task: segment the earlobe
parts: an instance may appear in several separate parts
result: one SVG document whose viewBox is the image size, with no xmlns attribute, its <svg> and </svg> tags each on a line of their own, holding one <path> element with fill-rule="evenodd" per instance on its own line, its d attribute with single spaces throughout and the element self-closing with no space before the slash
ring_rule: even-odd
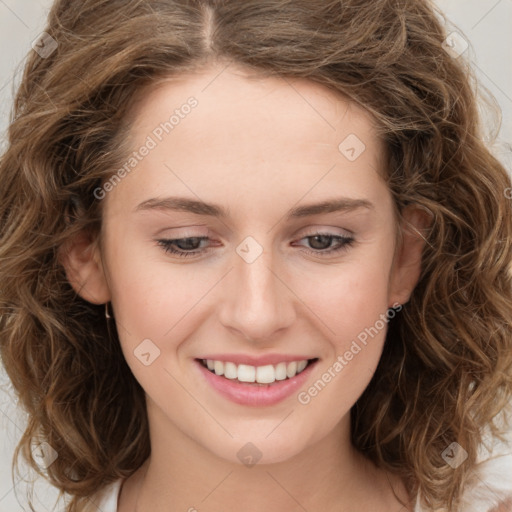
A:
<svg viewBox="0 0 512 512">
<path fill-rule="evenodd" d="M 408 302 L 413 291 L 420 277 L 421 273 L 422 254 L 425 243 L 425 237 L 433 219 L 432 213 L 416 205 L 412 205 L 405 208 L 402 214 L 402 238 L 400 246 L 397 248 L 390 275 L 389 292 L 389 300 L 390 306 L 394 303 L 404 304 Z"/>
<path fill-rule="evenodd" d="M 97 240 L 92 237 L 89 233 L 81 232 L 80 233 L 60 247 L 58 257 L 59 261 L 64 267 L 68 281 L 76 292 L 84 299 L 94 304 L 102 304 L 108 302 L 111 298 L 110 292 L 101 260 Z"/>
</svg>

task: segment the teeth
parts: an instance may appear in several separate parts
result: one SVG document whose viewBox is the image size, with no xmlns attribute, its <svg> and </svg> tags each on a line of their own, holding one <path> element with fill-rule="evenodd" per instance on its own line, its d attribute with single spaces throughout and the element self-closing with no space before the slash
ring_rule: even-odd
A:
<svg viewBox="0 0 512 512">
<path fill-rule="evenodd" d="M 237 379 L 241 382 L 267 384 L 291 378 L 300 373 L 307 367 L 308 360 L 295 361 L 290 363 L 282 362 L 275 365 L 255 366 L 242 364 L 238 365 L 231 362 L 226 362 L 208 359 L 209 360 L 203 360 L 203 364 L 217 375 L 233 380 Z"/>
<path fill-rule="evenodd" d="M 278 380 L 285 380 L 287 377 L 287 362 L 283 362 L 276 365 L 275 370 L 275 379 Z"/>
<path fill-rule="evenodd" d="M 256 367 L 256 381 L 259 383 L 271 383 L 275 381 L 275 369 L 273 365 L 268 365 L 264 366 Z"/>
<path fill-rule="evenodd" d="M 229 379 L 236 379 L 237 377 L 237 367 L 234 363 L 228 362 L 227 361 L 224 365 L 224 376 Z"/>
<path fill-rule="evenodd" d="M 256 378 L 256 367 L 248 365 L 238 365 L 237 372 L 237 377 L 239 381 L 244 382 L 255 382 Z"/>
<path fill-rule="evenodd" d="M 220 361 L 215 361 L 214 364 L 214 370 L 216 374 L 221 376 L 222 375 L 224 374 L 224 363 Z"/>
<path fill-rule="evenodd" d="M 296 362 L 292 362 L 287 365 L 287 377 L 290 378 L 297 374 L 297 364 Z"/>
</svg>

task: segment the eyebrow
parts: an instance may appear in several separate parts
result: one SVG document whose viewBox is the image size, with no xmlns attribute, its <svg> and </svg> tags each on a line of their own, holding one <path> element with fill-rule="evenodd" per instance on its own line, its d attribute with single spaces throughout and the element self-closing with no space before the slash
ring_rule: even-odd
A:
<svg viewBox="0 0 512 512">
<path fill-rule="evenodd" d="M 211 216 L 219 218 L 225 219 L 230 217 L 229 210 L 219 205 L 200 201 L 184 197 L 166 197 L 162 198 L 152 198 L 144 201 L 137 206 L 134 211 L 162 210 L 183 211 L 199 215 Z M 328 200 L 318 203 L 299 206 L 293 208 L 287 212 L 286 218 L 290 220 L 304 217 L 335 212 L 348 212 L 363 208 L 371 210 L 375 209 L 374 204 L 366 199 L 361 199 L 341 197 L 336 199 Z"/>
</svg>

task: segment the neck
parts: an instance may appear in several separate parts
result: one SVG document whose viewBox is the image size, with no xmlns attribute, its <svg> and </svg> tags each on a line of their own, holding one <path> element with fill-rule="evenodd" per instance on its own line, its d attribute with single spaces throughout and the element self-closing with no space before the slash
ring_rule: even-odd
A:
<svg viewBox="0 0 512 512">
<path fill-rule="evenodd" d="M 286 510 L 336 512 L 353 510 L 378 512 L 399 509 L 393 490 L 404 500 L 409 500 L 400 481 L 378 469 L 350 444 L 350 425 L 348 416 L 325 437 L 285 461 L 271 464 L 257 464 L 249 466 L 220 458 L 195 442 L 176 428 L 160 423 L 150 429 L 151 447 L 157 447 L 145 463 L 123 486 L 119 504 L 119 512 L 140 512 L 150 510 L 171 512 L 186 511 L 191 512 L 215 510 L 257 512 L 279 512 Z"/>
</svg>

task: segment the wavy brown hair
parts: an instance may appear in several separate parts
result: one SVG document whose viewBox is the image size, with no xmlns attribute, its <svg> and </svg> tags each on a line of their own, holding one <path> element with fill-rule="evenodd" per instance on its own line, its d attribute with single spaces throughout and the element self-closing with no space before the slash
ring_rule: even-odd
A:
<svg viewBox="0 0 512 512">
<path fill-rule="evenodd" d="M 132 475 L 151 454 L 144 393 L 124 360 L 116 331 L 108 331 L 102 307 L 85 301 L 71 287 L 57 256 L 62 245 L 84 229 L 97 237 L 101 231 L 102 204 L 93 193 L 120 166 L 128 153 L 129 112 L 138 97 L 159 81 L 199 69 L 211 62 L 234 63 L 261 75 L 306 78 L 326 86 L 363 107 L 375 117 L 386 151 L 385 175 L 398 212 L 411 203 L 431 211 L 433 221 L 425 240 L 420 279 L 409 301 L 389 326 L 383 353 L 372 380 L 351 411 L 352 443 L 377 465 L 401 476 L 412 494 L 419 492 L 425 506 L 456 510 L 462 493 L 475 467 L 484 427 L 500 436 L 496 418 L 512 399 L 512 210 L 506 193 L 512 185 L 506 171 L 485 143 L 474 74 L 465 56 L 454 58 L 442 47 L 447 34 L 440 11 L 428 0 L 96 0 L 57 0 L 51 9 L 45 30 L 57 43 L 57 48 L 44 59 L 34 51 L 28 55 L 10 119 L 7 147 L 0 160 L 0 354 L 21 406 L 28 412 L 28 424 L 13 457 L 13 473 L 20 455 L 52 484 L 72 496 L 68 512 L 85 510 L 89 497 L 113 481 Z M 32 458 L 30 445 L 43 439 L 57 451 L 58 459 L 43 473 Z M 445 463 L 442 453 L 454 440 L 468 452 L 467 460 L 455 470 Z"/>
</svg>

